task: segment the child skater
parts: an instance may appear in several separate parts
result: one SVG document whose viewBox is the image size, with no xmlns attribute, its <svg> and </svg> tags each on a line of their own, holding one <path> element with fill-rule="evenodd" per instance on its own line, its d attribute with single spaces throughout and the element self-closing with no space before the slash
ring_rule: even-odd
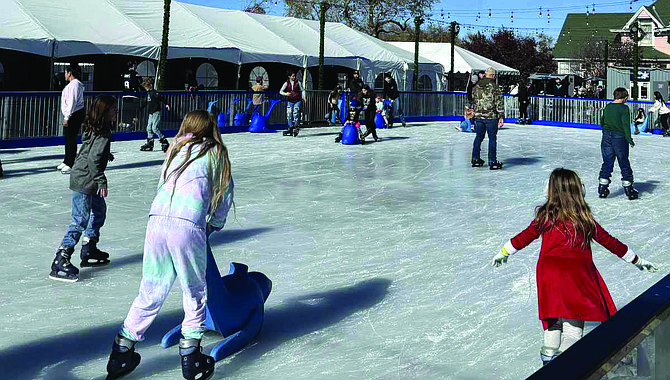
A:
<svg viewBox="0 0 670 380">
<path fill-rule="evenodd" d="M 388 128 L 389 124 L 387 116 L 387 106 L 383 98 L 379 95 L 378 94 L 375 100 L 376 112 L 376 113 L 380 113 L 383 118 L 384 122 L 387 126 Z"/>
<path fill-rule="evenodd" d="M 600 198 L 606 198 L 610 193 L 609 189 L 610 179 L 612 173 L 615 160 L 618 161 L 622 178 L 622 185 L 625 193 L 629 200 L 634 200 L 638 198 L 638 192 L 633 186 L 634 179 L 632 170 L 629 159 L 629 145 L 631 149 L 635 145 L 631 136 L 630 123 L 630 110 L 625 104 L 628 97 L 628 91 L 624 88 L 617 88 L 613 93 L 614 97 L 614 101 L 606 106 L 601 117 L 602 135 L 601 146 L 601 150 L 603 161 L 599 175 L 599 182 L 598 193 Z"/>
<path fill-rule="evenodd" d="M 336 144 L 342 141 L 343 131 L 348 125 L 352 125 L 356 128 L 361 144 L 365 144 L 365 141 L 363 137 L 363 133 L 361 130 L 359 119 L 360 112 L 362 108 L 358 102 L 357 98 L 353 97 L 350 102 L 348 117 L 342 129 L 339 133 L 335 140 Z"/>
<path fill-rule="evenodd" d="M 107 180 L 104 172 L 108 163 L 112 158 L 110 151 L 111 142 L 111 130 L 114 126 L 117 116 L 117 100 L 110 96 L 102 95 L 95 99 L 83 123 L 84 133 L 82 137 L 82 144 L 71 169 L 70 183 L 72 208 L 72 220 L 52 263 L 50 279 L 72 282 L 77 281 L 79 270 L 70 261 L 74 248 L 83 234 L 83 240 L 80 254 L 82 267 L 105 265 L 109 263 L 109 255 L 97 248 L 101 228 L 104 224 L 106 217 L 106 203 L 104 198 L 108 195 Z"/>
<path fill-rule="evenodd" d="M 215 118 L 204 110 L 188 112 L 182 123 L 179 131 L 172 143 L 162 167 L 156 196 L 151 207 L 144 246 L 143 273 L 138 296 L 134 301 L 120 331 L 114 341 L 107 368 L 109 380 L 121 377 L 135 369 L 140 361 L 140 355 L 134 351 L 135 343 L 144 339 L 145 332 L 155 319 L 175 280 L 179 278 L 183 294 L 183 306 L 185 314 L 181 329 L 183 337 L 179 344 L 183 376 L 188 380 L 209 378 L 214 370 L 214 359 L 201 352 L 200 342 L 205 330 L 207 294 L 206 276 L 208 235 L 213 231 L 222 229 L 233 202 L 233 183 L 227 149 L 221 139 Z"/>
<path fill-rule="evenodd" d="M 143 85 L 147 92 L 147 99 L 139 111 L 147 107 L 149 115 L 147 125 L 147 142 L 139 149 L 142 151 L 152 151 L 154 146 L 154 135 L 158 137 L 161 144 L 162 151 L 165 153 L 169 146 L 169 142 L 163 135 L 161 132 L 160 127 L 163 110 L 163 108 L 169 109 L 169 106 L 166 101 L 154 88 L 154 81 L 151 77 L 144 80 Z"/>
<path fill-rule="evenodd" d="M 638 108 L 636 116 L 633 122 L 634 122 L 635 129 L 634 134 L 636 135 L 640 134 L 639 126 L 643 124 L 645 120 L 646 116 L 645 111 L 643 108 Z"/>
<path fill-rule="evenodd" d="M 616 308 L 605 283 L 593 263 L 590 242 L 594 240 L 619 257 L 643 271 L 657 271 L 655 266 L 634 253 L 632 249 L 613 237 L 594 220 L 590 208 L 584 198 L 584 187 L 576 172 L 558 167 L 551 174 L 546 188 L 547 200 L 543 205 L 537 207 L 535 218 L 526 229 L 504 244 L 499 253 L 494 256 L 492 266 L 498 267 L 506 263 L 509 256 L 524 248 L 542 235 L 542 242 L 536 270 L 539 316 L 544 328 L 544 344 L 540 352 L 542 363 L 546 364 L 581 338 L 585 321 L 603 322 L 616 312 Z"/>
</svg>

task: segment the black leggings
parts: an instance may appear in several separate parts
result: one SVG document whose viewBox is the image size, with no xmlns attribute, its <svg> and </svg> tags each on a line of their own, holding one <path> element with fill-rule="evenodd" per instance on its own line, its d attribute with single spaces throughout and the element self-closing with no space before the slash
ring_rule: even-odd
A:
<svg viewBox="0 0 670 380">
<path fill-rule="evenodd" d="M 65 153 L 64 162 L 68 167 L 73 167 L 77 152 L 77 138 L 82 123 L 85 117 L 85 113 L 84 108 L 73 113 L 68 120 L 68 125 L 63 127 L 65 139 Z"/>
<path fill-rule="evenodd" d="M 369 135 L 372 134 L 373 137 L 376 141 L 378 138 L 376 132 L 375 116 L 376 112 L 374 111 L 372 112 L 366 112 L 364 113 L 365 117 L 365 121 L 366 131 L 362 136 L 362 138 L 364 138 Z"/>
<path fill-rule="evenodd" d="M 528 115 L 527 110 L 529 104 L 525 102 L 520 102 L 519 111 L 520 116 L 518 117 L 521 119 L 528 119 Z"/>
<path fill-rule="evenodd" d="M 670 127 L 668 120 L 670 116 L 670 114 L 661 114 L 660 117 L 661 125 L 664 131 L 667 133 Z"/>
</svg>

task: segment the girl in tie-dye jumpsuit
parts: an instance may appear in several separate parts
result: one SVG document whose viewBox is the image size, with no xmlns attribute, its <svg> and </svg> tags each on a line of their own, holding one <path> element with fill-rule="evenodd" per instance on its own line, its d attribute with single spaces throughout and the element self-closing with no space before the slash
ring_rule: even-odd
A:
<svg viewBox="0 0 670 380">
<path fill-rule="evenodd" d="M 183 306 L 185 314 L 181 329 L 184 339 L 180 339 L 180 353 L 184 378 L 191 379 L 202 373 L 205 379 L 213 374 L 214 362 L 212 358 L 200 352 L 200 341 L 205 331 L 204 323 L 206 315 L 207 289 L 205 274 L 207 265 L 207 239 L 210 232 L 223 228 L 229 210 L 233 203 L 233 184 L 227 150 L 221 139 L 216 122 L 206 111 L 191 111 L 184 119 L 180 129 L 168 151 L 167 156 L 162 168 L 156 196 L 152 204 L 144 245 L 143 275 L 138 296 L 134 301 L 120 331 L 115 340 L 107 368 L 111 379 L 118 378 L 132 371 L 139 364 L 140 356 L 134 350 L 135 342 L 143 340 L 145 332 L 155 319 L 175 280 L 178 276 L 183 293 Z"/>
</svg>

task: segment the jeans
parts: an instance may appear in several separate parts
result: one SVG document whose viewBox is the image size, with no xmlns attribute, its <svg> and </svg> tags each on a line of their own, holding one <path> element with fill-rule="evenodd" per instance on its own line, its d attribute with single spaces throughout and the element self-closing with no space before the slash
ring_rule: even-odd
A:
<svg viewBox="0 0 670 380">
<path fill-rule="evenodd" d="M 394 116 L 396 114 L 400 116 L 401 117 L 401 121 L 404 122 L 405 121 L 405 117 L 400 101 L 401 97 L 397 97 L 399 98 L 394 99 L 391 105 L 393 108 L 393 112 Z M 393 120 L 390 120 L 390 123 L 393 124 Z"/>
<path fill-rule="evenodd" d="M 150 114 L 149 115 L 147 126 L 147 139 L 153 139 L 154 134 L 160 139 L 164 138 L 160 130 L 160 126 L 162 115 L 162 111 L 158 111 Z"/>
<path fill-rule="evenodd" d="M 600 178 L 609 179 L 613 170 L 615 160 L 618 161 L 623 181 L 633 182 L 633 174 L 629 160 L 629 145 L 624 135 L 608 131 L 603 131 L 601 146 L 603 161 L 600 173 Z"/>
<path fill-rule="evenodd" d="M 299 126 L 300 112 L 300 108 L 302 104 L 302 100 L 301 100 L 295 102 L 287 101 L 287 114 L 288 128 L 290 129 Z"/>
<path fill-rule="evenodd" d="M 74 191 L 72 193 L 72 220 L 64 237 L 61 244 L 62 248 L 70 248 L 75 246 L 78 242 L 82 234 L 86 237 L 93 241 L 98 242 L 101 228 L 104 224 L 106 217 L 106 203 L 104 198 L 96 194 L 86 194 Z"/>
<path fill-rule="evenodd" d="M 327 114 L 326 112 L 326 121 L 336 124 L 340 123 L 339 117 L 340 119 L 340 112 L 339 108 L 335 105 L 330 104 L 332 105 L 329 105 L 329 110 Z"/>
<path fill-rule="evenodd" d="M 497 119 L 474 119 L 474 125 L 476 136 L 473 144 L 472 159 L 473 161 L 481 158 L 481 145 L 487 132 L 488 134 L 489 141 L 488 144 L 488 160 L 489 164 L 497 161 L 497 143 L 498 121 Z"/>
</svg>

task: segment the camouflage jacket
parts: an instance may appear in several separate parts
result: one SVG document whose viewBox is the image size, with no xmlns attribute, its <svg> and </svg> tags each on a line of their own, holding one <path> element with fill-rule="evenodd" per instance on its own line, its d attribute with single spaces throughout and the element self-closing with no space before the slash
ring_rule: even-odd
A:
<svg viewBox="0 0 670 380">
<path fill-rule="evenodd" d="M 493 82 L 488 78 L 483 78 L 474 86 L 473 90 L 474 112 L 474 119 L 497 119 L 504 116 L 504 104 L 501 91 L 498 85 Z"/>
</svg>

